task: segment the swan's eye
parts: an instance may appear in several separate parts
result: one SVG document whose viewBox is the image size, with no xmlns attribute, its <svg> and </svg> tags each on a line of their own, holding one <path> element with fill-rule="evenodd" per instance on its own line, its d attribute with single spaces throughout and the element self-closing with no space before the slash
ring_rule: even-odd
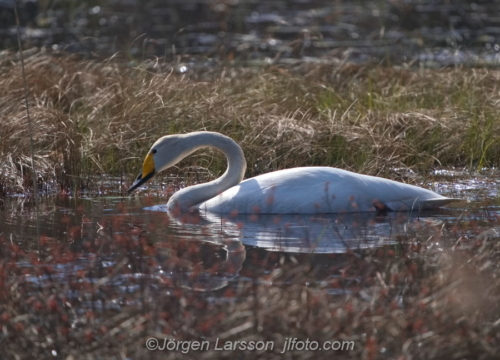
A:
<svg viewBox="0 0 500 360">
<path fill-rule="evenodd" d="M 157 149 L 153 149 L 151 152 L 152 154 L 156 154 L 157 153 Z"/>
</svg>

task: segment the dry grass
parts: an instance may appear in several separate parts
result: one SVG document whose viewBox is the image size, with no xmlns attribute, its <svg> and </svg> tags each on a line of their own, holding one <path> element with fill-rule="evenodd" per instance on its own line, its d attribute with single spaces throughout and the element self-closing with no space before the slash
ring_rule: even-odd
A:
<svg viewBox="0 0 500 360">
<path fill-rule="evenodd" d="M 93 186 L 91 175 L 122 175 L 129 180 L 136 173 L 145 153 L 154 140 L 161 135 L 199 130 L 219 131 L 235 138 L 243 146 L 249 165 L 247 176 L 292 166 L 323 165 L 335 166 L 392 178 L 391 168 L 408 167 L 424 171 L 436 166 L 464 165 L 474 167 L 500 165 L 500 145 L 496 134 L 500 133 L 500 111 L 498 87 L 500 71 L 481 69 L 408 70 L 403 69 L 349 65 L 342 66 L 304 65 L 287 68 L 270 67 L 263 69 L 221 67 L 215 69 L 191 70 L 184 74 L 177 73 L 170 64 L 147 62 L 131 67 L 111 62 L 82 61 L 72 57 L 37 54 L 28 58 L 26 64 L 31 109 L 35 123 L 36 162 L 39 172 L 39 182 L 54 190 L 63 189 L 77 192 Z M 28 137 L 23 100 L 23 87 L 20 65 L 14 56 L 4 54 L 0 63 L 0 193 L 24 192 L 30 183 Z M 207 152 L 184 162 L 210 168 L 216 175 L 222 171 L 224 160 Z"/>
</svg>

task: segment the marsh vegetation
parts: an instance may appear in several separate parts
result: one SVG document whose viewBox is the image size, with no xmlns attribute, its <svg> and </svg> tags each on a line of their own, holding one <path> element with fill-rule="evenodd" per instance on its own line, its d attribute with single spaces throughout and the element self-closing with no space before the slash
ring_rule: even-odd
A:
<svg viewBox="0 0 500 360">
<path fill-rule="evenodd" d="M 246 176 L 289 167 L 313 165 L 336 166 L 355 171 L 398 179 L 404 176 L 393 169 L 410 169 L 426 175 L 432 168 L 459 166 L 472 170 L 498 166 L 500 161 L 498 87 L 500 71 L 492 69 L 473 69 L 411 70 L 402 68 L 352 65 L 303 65 L 292 67 L 241 68 L 223 65 L 196 71 L 179 72 L 181 65 L 149 60 L 131 68 L 111 61 L 83 61 L 74 56 L 52 56 L 37 54 L 25 60 L 31 116 L 34 122 L 35 159 L 40 189 L 47 193 L 70 191 L 76 195 L 81 191 L 96 190 L 96 176 L 120 177 L 121 185 L 113 191 L 122 192 L 139 166 L 147 149 L 160 135 L 205 130 L 222 132 L 241 144 L 249 165 Z M 24 193 L 30 188 L 29 141 L 21 69 L 15 55 L 3 55 L 0 68 L 1 165 L 0 188 L 3 194 Z M 210 173 L 200 170 L 199 174 L 211 177 L 221 174 L 226 163 L 220 155 L 205 152 L 186 160 L 181 167 L 208 168 Z M 420 178 L 404 178 L 410 182 L 420 182 Z"/>
<path fill-rule="evenodd" d="M 283 359 L 497 359 L 500 352 L 500 226 L 498 194 L 500 190 L 500 77 L 498 49 L 499 1 L 469 2 L 403 1 L 164 1 L 40 1 L 21 4 L 21 36 L 23 41 L 29 109 L 34 126 L 32 135 L 28 131 L 23 80 L 11 2 L 0 2 L 0 125 L 0 347 L 3 359 L 39 359 Z M 154 179 L 134 197 L 123 196 L 135 177 L 148 149 L 160 135 L 212 130 L 233 137 L 242 147 L 248 163 L 246 177 L 297 166 L 332 166 L 423 186 L 444 195 L 471 200 L 436 212 L 406 212 L 382 214 L 251 215 L 169 214 L 162 210 L 170 194 L 181 187 L 219 177 L 227 162 L 217 151 L 201 150 Z M 354 341 L 354 349 L 338 351 L 281 351 L 289 339 L 319 342 Z M 202 351 L 151 351 L 145 346 L 150 338 L 209 342 L 209 348 Z M 238 341 L 274 343 L 273 351 L 219 351 L 214 345 Z M 36 179 L 39 194 L 40 238 L 37 233 L 29 139 L 34 138 Z"/>
<path fill-rule="evenodd" d="M 149 337 L 200 340 L 275 341 L 277 350 L 259 356 L 276 359 L 286 338 L 356 341 L 355 350 L 333 353 L 337 358 L 387 359 L 450 359 L 462 356 L 493 360 L 500 350 L 499 323 L 498 213 L 496 203 L 496 172 L 489 170 L 478 179 L 476 171 L 500 163 L 498 70 L 470 69 L 413 70 L 395 67 L 303 64 L 292 67 L 239 68 L 227 65 L 199 70 L 180 71 L 183 64 L 149 60 L 132 67 L 112 61 L 84 61 L 75 56 L 36 54 L 26 59 L 30 109 L 33 121 L 38 185 L 43 195 L 41 240 L 35 239 L 28 141 L 21 72 L 16 54 L 4 55 L 0 68 L 0 173 L 2 214 L 0 234 L 0 344 L 8 356 L 22 358 L 131 357 L 178 358 L 179 352 L 146 351 L 145 342 Z M 321 234 L 334 234 L 342 250 L 327 242 L 328 251 L 316 252 L 309 239 L 307 248 L 288 248 L 281 232 L 259 242 L 257 235 L 240 237 L 242 220 L 187 217 L 172 220 L 167 214 L 141 208 L 164 202 L 171 189 L 221 175 L 226 162 L 218 153 L 202 150 L 156 181 L 149 195 L 138 198 L 101 197 L 125 192 L 150 145 L 159 135 L 212 129 L 227 134 L 242 144 L 249 165 L 247 176 L 289 167 L 315 165 L 335 166 L 427 186 L 437 179 L 442 194 L 472 198 L 475 202 L 436 214 L 403 214 L 365 219 L 351 218 L 305 219 L 325 225 Z M 186 354 L 193 358 L 234 358 L 234 351 L 218 352 L 213 350 Z M 441 177 L 435 167 L 467 168 L 466 176 Z M 291 358 L 332 357 L 332 353 L 290 352 Z M 474 192 L 466 192 L 469 180 L 477 181 Z M 248 351 L 241 356 L 255 357 L 255 352 Z M 271 225 L 282 219 L 267 219 Z M 483 185 L 489 192 L 477 191 Z"/>
</svg>

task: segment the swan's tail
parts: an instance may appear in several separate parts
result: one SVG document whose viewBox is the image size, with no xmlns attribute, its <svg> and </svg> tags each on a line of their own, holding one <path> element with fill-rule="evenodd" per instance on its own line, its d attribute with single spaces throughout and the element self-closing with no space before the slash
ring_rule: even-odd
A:
<svg viewBox="0 0 500 360">
<path fill-rule="evenodd" d="M 390 202 L 383 204 L 392 211 L 405 211 L 414 209 L 415 210 L 425 210 L 436 209 L 451 203 L 458 202 L 467 202 L 466 199 L 455 198 L 441 197 L 435 197 L 437 198 L 419 199 L 409 199 L 401 200 Z"/>
<path fill-rule="evenodd" d="M 419 202 L 416 205 L 422 208 L 429 209 L 438 208 L 445 205 L 452 203 L 459 202 L 467 202 L 467 199 L 440 197 L 442 198 L 438 198 L 426 199 Z"/>
</svg>

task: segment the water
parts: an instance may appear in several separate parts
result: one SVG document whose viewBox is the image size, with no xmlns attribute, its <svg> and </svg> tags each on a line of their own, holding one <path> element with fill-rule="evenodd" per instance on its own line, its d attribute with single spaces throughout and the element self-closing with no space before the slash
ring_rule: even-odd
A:
<svg viewBox="0 0 500 360">
<path fill-rule="evenodd" d="M 423 309 L 417 316 L 435 333 L 431 338 L 437 341 L 457 336 L 455 323 L 471 310 L 473 314 L 486 308 L 484 327 L 491 326 L 498 317 L 494 297 L 489 304 L 484 294 L 495 290 L 495 282 L 488 274 L 497 270 L 496 240 L 500 234 L 498 193 L 500 177 L 495 169 L 472 174 L 457 170 L 436 170 L 434 175 L 440 180 L 424 185 L 445 195 L 467 198 L 470 202 L 433 212 L 373 214 L 219 216 L 208 214 L 188 214 L 173 216 L 164 211 L 165 198 L 142 194 L 132 197 L 88 195 L 79 199 L 66 195 L 44 197 L 40 205 L 41 239 L 37 242 L 33 204 L 28 197 L 3 198 L 0 204 L 0 294 L 4 306 L 0 318 L 2 329 L 0 340 L 6 351 L 28 358 L 51 358 L 59 353 L 65 359 L 71 354 L 97 354 L 104 358 L 126 353 L 130 359 L 153 358 L 159 354 L 178 359 L 177 352 L 153 353 L 143 347 L 147 338 L 209 341 L 212 345 L 221 339 L 273 339 L 279 352 L 288 338 L 310 339 L 321 342 L 342 339 L 357 342 L 351 358 L 360 358 L 367 341 L 362 336 L 369 324 L 381 329 L 380 321 L 402 321 L 401 331 L 396 322 L 392 330 L 393 337 L 379 349 L 381 358 L 396 355 L 407 341 L 408 323 L 414 319 L 416 304 Z M 307 334 L 296 328 L 297 324 L 312 329 Z M 162 184 L 156 184 L 151 194 L 161 193 Z M 433 346 L 411 350 L 418 354 Z M 454 268 L 448 265 L 453 258 L 458 259 Z M 349 329 L 339 338 L 338 329 Z M 433 323 L 434 316 L 447 321 Z M 27 348 L 25 340 L 33 343 Z"/>
<path fill-rule="evenodd" d="M 36 46 L 57 51 L 63 50 L 93 56 L 110 56 L 119 52 L 124 59 L 166 57 L 168 61 L 188 63 L 192 67 L 212 66 L 214 61 L 227 61 L 248 64 L 291 63 L 299 61 L 320 62 L 386 62 L 395 64 L 431 66 L 462 65 L 498 65 L 500 46 L 500 4 L 498 0 L 474 2 L 464 1 L 339 1 L 300 0 L 268 1 L 257 0 L 247 1 L 149 1 L 121 1 L 84 2 L 78 6 L 70 2 L 65 7 L 40 1 L 27 1 L 21 10 L 25 48 Z M 12 6 L 12 2 L 0 2 L 0 48 L 15 48 L 17 43 Z"/>
<path fill-rule="evenodd" d="M 90 268 L 94 278 L 84 276 L 81 281 L 90 283 L 102 281 L 114 289 L 116 298 L 141 291 L 141 283 L 165 290 L 165 281 L 174 288 L 179 287 L 203 292 L 235 287 L 241 282 L 261 281 L 263 273 L 274 271 L 286 259 L 293 258 L 299 265 L 310 264 L 318 269 L 314 280 L 318 283 L 333 275 L 323 273 L 334 264 L 340 265 L 345 262 L 344 254 L 348 251 L 360 251 L 364 249 L 396 245 L 405 234 L 427 226 L 433 226 L 443 218 L 458 217 L 460 213 L 447 212 L 420 214 L 392 214 L 381 216 L 369 214 L 319 215 L 315 216 L 285 215 L 244 215 L 221 217 L 211 214 L 187 214 L 177 219 L 164 212 L 159 198 L 134 199 L 117 197 L 101 198 L 81 199 L 59 198 L 43 203 L 41 207 L 41 254 L 53 266 L 51 278 L 31 275 L 24 280 L 42 287 L 54 280 L 64 282 L 82 272 L 88 274 Z M 38 252 L 33 208 L 22 200 L 7 201 L 5 210 L 0 213 L 0 220 L 3 240 L 17 245 L 26 251 L 19 261 L 19 266 L 31 268 L 29 258 Z M 107 269 L 123 268 L 129 270 L 106 279 Z M 97 306 L 87 301 L 80 304 L 83 309 Z M 105 306 L 119 307 L 116 299 Z M 79 292 L 68 294 L 71 298 L 81 296 Z"/>
<path fill-rule="evenodd" d="M 381 214 L 364 213 L 304 215 L 223 215 L 190 213 L 177 216 L 167 213 L 164 206 L 165 198 L 153 196 L 125 197 L 87 197 L 78 199 L 66 196 L 44 198 L 40 206 L 41 240 L 40 255 L 55 265 L 54 274 L 64 277 L 90 267 L 103 274 L 125 261 L 131 271 L 111 281 L 119 288 L 132 276 L 137 283 L 145 276 L 151 281 L 162 281 L 168 279 L 179 286 L 206 291 L 220 288 L 243 281 L 257 281 L 269 265 L 267 261 L 272 258 L 275 263 L 292 258 L 299 264 L 330 267 L 332 263 L 345 261 L 345 254 L 355 251 L 361 254 L 368 249 L 394 249 L 413 235 L 425 233 L 433 234 L 444 226 L 449 226 L 468 219 L 487 221 L 498 218 L 500 208 L 496 199 L 500 185 L 500 178 L 493 169 L 480 175 L 466 177 L 463 172 L 456 170 L 435 170 L 434 175 L 447 179 L 426 185 L 444 195 L 466 198 L 469 202 L 432 212 L 408 212 Z M 19 263 L 28 266 L 30 256 L 38 253 L 33 205 L 27 198 L 4 198 L 0 219 L 1 238 L 4 244 L 9 243 L 24 250 Z M 484 231 L 499 231 L 498 227 L 485 223 L 475 230 L 476 235 Z M 315 281 L 320 282 L 324 280 L 320 275 Z"/>
</svg>

